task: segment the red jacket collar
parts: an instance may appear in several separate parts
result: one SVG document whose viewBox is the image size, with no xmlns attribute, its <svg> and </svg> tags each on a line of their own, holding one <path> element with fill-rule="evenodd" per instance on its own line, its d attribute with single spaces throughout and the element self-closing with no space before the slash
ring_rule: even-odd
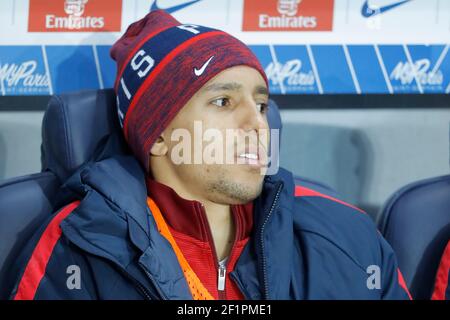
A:
<svg viewBox="0 0 450 320">
<path fill-rule="evenodd" d="M 146 182 L 148 195 L 155 201 L 169 226 L 176 231 L 185 234 L 201 241 L 208 242 L 210 230 L 206 215 L 202 204 L 198 201 L 182 199 L 172 188 L 147 177 Z M 232 205 L 231 209 L 235 223 L 236 231 L 236 240 L 241 240 L 249 237 L 253 226 L 253 201 L 243 205 Z"/>
</svg>

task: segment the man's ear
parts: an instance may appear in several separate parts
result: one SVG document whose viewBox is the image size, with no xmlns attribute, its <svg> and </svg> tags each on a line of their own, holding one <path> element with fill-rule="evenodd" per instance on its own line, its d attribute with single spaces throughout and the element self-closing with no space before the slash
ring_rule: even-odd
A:
<svg viewBox="0 0 450 320">
<path fill-rule="evenodd" d="M 158 137 L 158 138 L 151 148 L 150 151 L 150 155 L 153 156 L 162 156 L 166 155 L 168 151 L 168 147 L 166 143 L 163 135 L 162 135 Z"/>
</svg>

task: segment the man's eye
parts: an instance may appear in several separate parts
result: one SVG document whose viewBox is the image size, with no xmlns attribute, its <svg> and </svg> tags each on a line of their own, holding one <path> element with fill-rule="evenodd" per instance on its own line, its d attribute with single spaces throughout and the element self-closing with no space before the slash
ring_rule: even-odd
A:
<svg viewBox="0 0 450 320">
<path fill-rule="evenodd" d="M 258 103 L 257 106 L 257 108 L 259 112 L 264 114 L 265 113 L 267 112 L 268 108 L 269 107 L 267 103 Z"/>
<path fill-rule="evenodd" d="M 218 98 L 220 99 L 216 99 L 211 102 L 213 104 L 219 107 L 225 107 L 230 105 L 230 99 L 226 98 Z"/>
</svg>

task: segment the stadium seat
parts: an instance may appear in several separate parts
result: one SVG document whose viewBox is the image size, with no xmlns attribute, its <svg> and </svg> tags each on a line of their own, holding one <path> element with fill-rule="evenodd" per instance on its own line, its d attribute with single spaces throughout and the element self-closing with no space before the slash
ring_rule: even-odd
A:
<svg viewBox="0 0 450 320">
<path fill-rule="evenodd" d="M 17 256 L 30 237 L 54 209 L 53 204 L 54 199 L 60 184 L 58 178 L 51 172 L 44 172 L 15 178 L 8 179 L 0 183 L 0 299 L 5 299 L 9 293 L 14 280 L 8 273 L 9 266 L 13 264 Z"/>
<path fill-rule="evenodd" d="M 53 97 L 50 101 L 43 120 L 42 129 L 43 142 L 41 148 L 42 172 L 11 179 L 0 182 L 0 299 L 5 299 L 11 291 L 15 275 L 9 275 L 8 270 L 27 241 L 46 218 L 60 206 L 55 201 L 61 183 L 92 156 L 97 148 L 102 145 L 103 139 L 113 132 L 119 130 L 115 107 L 115 96 L 113 90 L 97 90 L 72 93 Z"/>
<path fill-rule="evenodd" d="M 35 231 L 48 216 L 64 204 L 55 202 L 60 185 L 76 170 L 90 159 L 103 144 L 109 135 L 120 132 L 120 127 L 117 118 L 115 96 L 113 89 L 83 91 L 52 96 L 43 119 L 41 156 L 42 172 L 0 182 L 0 299 L 5 299 L 11 290 L 15 275 L 8 274 L 8 270 L 15 258 Z M 295 177 L 296 183 L 334 196 L 334 190 L 320 183 L 305 178 Z M 282 128 L 278 107 L 271 101 L 268 115 L 269 125 L 273 128 Z M 128 152 L 126 145 L 121 152 Z"/>
<path fill-rule="evenodd" d="M 313 189 L 321 193 L 334 197 L 339 197 L 336 191 L 327 185 L 323 183 L 310 178 L 302 177 L 294 175 L 295 184 L 301 186 Z M 283 125 L 282 122 L 279 109 L 275 101 L 271 100 L 269 102 L 269 107 L 267 116 L 269 127 L 272 129 L 278 129 L 279 131 L 280 144 L 279 149 L 281 149 L 281 141 Z M 280 150 L 269 150 L 271 154 L 272 161 L 277 161 L 279 164 Z"/>
<path fill-rule="evenodd" d="M 50 101 L 43 120 L 42 141 L 42 170 L 54 172 L 59 177 L 61 181 L 65 181 L 74 171 L 91 158 L 97 148 L 102 146 L 103 141 L 111 134 L 120 130 L 116 108 L 115 95 L 112 89 L 83 91 L 53 96 Z"/>
<path fill-rule="evenodd" d="M 387 201 L 379 216 L 378 227 L 380 231 L 393 248 L 397 256 L 399 265 L 411 294 L 414 299 L 430 299 L 432 294 L 436 272 L 444 249 L 450 238 L 450 175 L 445 175 L 412 183 L 400 189 Z"/>
</svg>

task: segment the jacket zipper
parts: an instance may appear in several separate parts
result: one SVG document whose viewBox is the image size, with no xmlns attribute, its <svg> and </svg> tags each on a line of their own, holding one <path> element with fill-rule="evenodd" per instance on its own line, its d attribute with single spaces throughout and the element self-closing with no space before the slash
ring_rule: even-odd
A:
<svg viewBox="0 0 450 320">
<path fill-rule="evenodd" d="M 211 229 L 209 225 L 209 223 L 206 219 L 206 223 L 207 227 L 206 228 L 208 240 L 209 243 L 213 254 L 214 265 L 217 267 L 217 283 L 218 297 L 221 301 L 222 300 L 226 299 L 225 290 L 225 284 L 226 270 L 224 270 L 223 275 L 221 278 L 220 265 L 218 261 L 218 258 L 213 239 Z M 204 210 L 204 204 L 200 204 L 200 208 L 202 213 L 202 218 L 206 218 L 205 208 Z M 218 284 L 222 284 L 223 282 L 223 288 Z"/>
<path fill-rule="evenodd" d="M 218 273 L 218 281 L 217 288 L 218 286 L 218 291 L 225 291 L 226 272 L 226 266 L 222 265 L 219 264 Z"/>
<path fill-rule="evenodd" d="M 276 205 L 283 186 L 282 182 L 277 190 L 277 191 L 276 195 L 269 212 L 261 228 L 260 236 L 260 240 L 262 256 L 262 268 L 263 280 L 264 296 L 264 300 L 268 300 L 269 298 L 268 285 L 267 276 L 266 263 L 266 259 L 264 253 L 264 230 L 267 223 Z"/>
<path fill-rule="evenodd" d="M 145 287 L 142 285 L 137 280 L 132 277 L 125 271 L 121 270 L 121 273 L 132 282 L 133 282 L 135 286 L 141 293 L 145 298 L 147 300 L 153 300 Z"/>
<path fill-rule="evenodd" d="M 153 285 L 158 293 L 162 300 L 168 300 L 167 296 L 165 295 L 156 283 L 156 282 L 153 277 L 145 268 L 142 263 L 139 263 L 139 265 L 143 271 L 144 271 L 147 276 L 151 281 L 153 284 Z"/>
<path fill-rule="evenodd" d="M 217 284 L 218 296 L 219 300 L 227 300 L 226 293 L 226 270 L 235 246 L 237 239 L 238 232 L 237 227 L 237 222 L 236 227 L 234 241 L 228 258 L 224 266 L 220 264 L 218 260 L 218 256 L 216 251 L 214 241 L 212 235 L 211 229 L 208 221 L 206 221 L 208 242 L 210 243 L 211 249 L 213 253 L 213 258 L 215 265 L 217 268 Z M 204 219 L 206 215 L 203 204 L 200 204 L 200 208 Z"/>
</svg>

